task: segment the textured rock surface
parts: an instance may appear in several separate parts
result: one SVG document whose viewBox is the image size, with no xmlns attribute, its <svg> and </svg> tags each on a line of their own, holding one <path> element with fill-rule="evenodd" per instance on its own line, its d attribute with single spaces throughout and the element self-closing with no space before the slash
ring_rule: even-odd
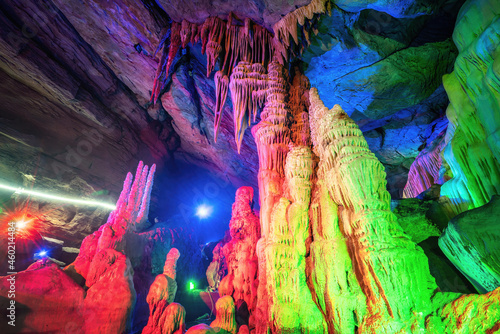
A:
<svg viewBox="0 0 500 334">
<path fill-rule="evenodd" d="M 470 281 L 476 288 L 480 292 L 484 293 L 495 289 L 500 286 L 500 221 L 498 218 L 500 215 L 500 197 L 495 195 L 490 202 L 482 207 L 465 212 L 453 218 L 439 240 L 440 247 L 446 255 L 452 262 Z"/>
<path fill-rule="evenodd" d="M 470 332 L 477 333 L 496 333 L 500 328 L 500 310 L 499 305 L 500 295 L 500 288 L 483 295 L 465 295 L 450 303 L 440 310 L 440 315 L 443 320 L 443 324 L 434 321 L 433 317 L 429 319 L 427 328 L 430 332 L 459 333 L 466 333 Z"/>
<path fill-rule="evenodd" d="M 37 332 L 49 331 L 58 332 L 70 331 L 76 333 L 84 326 L 85 312 L 82 307 L 85 296 L 85 290 L 76 283 L 54 263 L 41 264 L 37 263 L 27 270 L 18 273 L 15 277 L 16 329 Z M 7 325 L 6 314 L 9 303 L 8 292 L 10 288 L 9 276 L 1 276 L 0 281 L 0 304 L 2 308 L 2 322 L 0 322 L 0 330 L 4 333 L 12 332 L 12 326 Z"/>
<path fill-rule="evenodd" d="M 500 70 L 498 64 L 500 45 L 500 21 L 497 17 L 500 13 L 500 4 L 496 1 L 474 1 L 466 1 L 460 12 L 453 35 L 453 39 L 459 51 L 453 73 L 444 77 L 444 84 L 451 102 L 446 113 L 450 123 L 445 140 L 444 157 L 449 167 L 449 172 L 453 178 L 444 184 L 440 194 L 450 199 L 455 214 L 486 204 L 494 194 L 500 194 L 500 148 L 499 144 L 500 108 Z"/>
<path fill-rule="evenodd" d="M 391 203 L 392 211 L 396 217 L 398 223 L 409 237 L 417 244 L 432 236 L 439 236 L 447 223 L 447 219 L 443 209 L 439 210 L 440 208 L 432 201 L 425 202 L 418 199 L 403 199 L 405 200 L 392 201 Z"/>
</svg>

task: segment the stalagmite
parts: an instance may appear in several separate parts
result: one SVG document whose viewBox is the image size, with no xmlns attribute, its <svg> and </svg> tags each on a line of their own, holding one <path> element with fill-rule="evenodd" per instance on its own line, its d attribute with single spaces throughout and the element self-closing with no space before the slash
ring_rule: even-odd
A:
<svg viewBox="0 0 500 334">
<path fill-rule="evenodd" d="M 209 325 L 217 332 L 224 329 L 227 333 L 236 334 L 237 332 L 237 325 L 235 317 L 235 307 L 233 299 L 231 296 L 224 296 L 219 299 L 216 303 L 216 319 Z"/>
<path fill-rule="evenodd" d="M 148 321 L 148 325 L 143 329 L 142 334 L 184 334 L 186 330 L 185 320 L 185 316 L 186 312 L 183 306 L 177 303 L 172 303 L 167 305 L 163 308 L 154 313 L 152 317 L 150 317 L 150 322 L 155 324 L 151 328 Z M 167 303 L 164 300 L 163 303 Z"/>
<path fill-rule="evenodd" d="M 230 229 L 231 239 L 223 248 L 228 268 L 228 273 L 227 278 L 232 287 L 223 289 L 221 282 L 221 287 L 219 291 L 221 295 L 226 293 L 231 295 L 236 302 L 243 300 L 247 305 L 250 316 L 250 327 L 254 328 L 253 321 L 253 315 L 256 303 L 257 293 L 257 277 L 258 261 L 255 248 L 260 235 L 260 228 L 259 217 L 252 211 L 253 193 L 253 188 L 249 187 L 242 187 L 237 190 L 236 195 L 235 203 L 233 204 L 232 217 L 229 225 Z"/>
<path fill-rule="evenodd" d="M 310 246 L 309 270 L 311 277 L 312 290 L 316 300 L 327 322 L 328 328 L 328 333 L 355 333 L 358 326 L 366 313 L 366 304 L 365 297 L 356 278 L 353 265 L 353 261 L 350 256 L 348 245 L 339 225 L 338 206 L 332 199 L 325 185 L 326 178 L 322 171 L 322 161 L 318 170 L 317 181 L 312 196 L 310 210 L 313 241 Z"/>
<path fill-rule="evenodd" d="M 187 334 L 215 334 L 216 332 L 209 326 L 205 324 L 200 324 L 189 328 L 186 333 Z"/>
<path fill-rule="evenodd" d="M 311 89 L 310 94 L 311 108 L 310 112 L 311 132 L 315 151 L 322 162 L 320 167 L 325 178 L 325 185 L 335 201 L 343 210 L 339 212 L 340 224 L 354 260 L 354 269 L 363 292 L 367 299 L 367 313 L 359 327 L 360 333 L 373 332 L 393 332 L 402 331 L 413 332 L 425 329 L 425 318 L 421 315 L 431 313 L 431 296 L 437 288 L 430 273 L 425 255 L 403 232 L 390 210 L 390 196 L 386 189 L 385 173 L 382 165 L 370 150 L 361 132 L 357 126 L 337 104 L 331 111 L 324 106 L 315 89 Z"/>
<path fill-rule="evenodd" d="M 178 324 L 182 314 L 182 323 L 184 317 L 183 312 L 185 313 L 184 309 L 179 305 L 168 309 L 174 300 L 177 289 L 177 284 L 175 280 L 176 276 L 176 264 L 180 254 L 176 248 L 172 248 L 167 255 L 164 267 L 164 272 L 156 277 L 150 289 L 146 299 L 150 309 L 150 314 L 147 325 L 143 330 L 142 334 L 165 333 L 167 328 L 171 329 L 170 333 L 174 332 L 173 327 L 176 330 L 180 328 L 179 325 L 174 325 L 169 322 L 175 322 Z"/>
<path fill-rule="evenodd" d="M 153 165 L 150 170 L 141 160 L 138 166 L 134 182 L 132 174 L 128 173 L 124 183 L 123 189 L 117 202 L 115 210 L 110 213 L 106 224 L 102 225 L 95 233 L 87 237 L 82 244 L 82 248 L 75 262 L 68 267 L 86 278 L 85 273 L 93 259 L 91 254 L 95 254 L 104 249 L 113 249 L 120 252 L 124 252 L 125 244 L 124 235 L 140 228 L 146 224 L 149 209 L 149 205 L 156 165 Z M 93 240 L 92 242 L 87 242 L 86 239 Z"/>
<path fill-rule="evenodd" d="M 149 208 L 151 193 L 156 166 L 152 165 L 151 169 L 141 161 L 138 165 L 134 181 L 132 174 L 128 173 L 124 183 L 123 189 L 117 202 L 115 210 L 111 212 L 106 223 L 97 231 L 85 238 L 78 256 L 74 262 L 65 268 L 65 272 L 78 274 L 85 278 L 88 289 L 84 304 L 84 311 L 90 315 L 85 323 L 85 333 L 118 332 L 124 332 L 130 324 L 130 317 L 136 297 L 133 281 L 133 269 L 125 252 L 126 244 L 126 235 L 131 234 L 146 224 Z"/>
<path fill-rule="evenodd" d="M 292 84 L 289 91 L 289 98 L 288 105 L 293 118 L 291 127 L 292 139 L 293 143 L 298 146 L 310 146 L 311 144 L 310 138 L 309 119 L 308 111 L 309 107 L 309 90 L 310 86 L 308 78 L 300 72 L 299 68 L 295 67 L 295 71 Z"/>
<path fill-rule="evenodd" d="M 256 319 L 263 319 L 256 323 L 256 334 L 267 333 L 271 326 L 271 315 L 280 305 L 272 305 L 270 287 L 274 279 L 269 270 L 267 251 L 271 239 L 272 211 L 282 195 L 282 188 L 284 180 L 284 164 L 290 139 L 290 134 L 287 108 L 285 100 L 287 94 L 286 89 L 285 70 L 278 62 L 272 61 L 268 67 L 268 92 L 264 109 L 261 114 L 261 121 L 251 129 L 256 142 L 259 159 L 259 171 L 258 178 L 261 203 L 260 219 L 262 236 L 257 245 L 257 252 L 259 263 L 259 276 L 258 299 L 255 314 Z"/>
</svg>

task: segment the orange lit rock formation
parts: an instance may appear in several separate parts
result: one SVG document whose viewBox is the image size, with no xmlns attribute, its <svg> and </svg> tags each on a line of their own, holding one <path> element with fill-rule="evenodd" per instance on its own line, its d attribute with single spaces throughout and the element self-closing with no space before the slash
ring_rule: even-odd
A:
<svg viewBox="0 0 500 334">
<path fill-rule="evenodd" d="M 255 248 L 260 235 L 260 226 L 259 217 L 252 211 L 253 195 L 253 188 L 249 187 L 242 187 L 237 190 L 235 202 L 233 205 L 232 216 L 229 227 L 230 229 L 231 239 L 223 248 L 228 268 L 228 274 L 223 281 L 230 281 L 229 285 L 226 289 L 222 289 L 222 282 L 220 292 L 231 295 L 236 302 L 241 301 L 245 302 L 250 313 L 251 328 L 253 325 L 254 319 L 253 315 L 256 303 L 258 282 L 257 279 L 258 261 Z"/>
</svg>

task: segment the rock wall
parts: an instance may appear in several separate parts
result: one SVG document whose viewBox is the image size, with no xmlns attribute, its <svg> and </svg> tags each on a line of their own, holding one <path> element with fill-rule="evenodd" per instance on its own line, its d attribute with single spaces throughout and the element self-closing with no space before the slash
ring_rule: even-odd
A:
<svg viewBox="0 0 500 334">
<path fill-rule="evenodd" d="M 444 76 L 443 81 L 450 100 L 446 115 L 450 122 L 445 138 L 446 144 L 443 155 L 448 165 L 452 179 L 444 184 L 440 194 L 449 198 L 455 215 L 466 210 L 484 205 L 491 199 L 492 195 L 500 193 L 500 102 L 500 71 L 498 64 L 500 45 L 500 5 L 497 1 L 479 0 L 466 1 L 460 12 L 453 35 L 453 39 L 459 51 L 452 74 Z"/>
<path fill-rule="evenodd" d="M 446 229 L 439 239 L 439 246 L 456 267 L 464 274 L 479 292 L 483 293 L 492 291 L 500 286 L 500 222 L 498 218 L 500 214 L 500 196 L 494 196 L 492 200 L 487 204 L 479 208 L 467 211 L 457 216 L 450 221 Z"/>
</svg>

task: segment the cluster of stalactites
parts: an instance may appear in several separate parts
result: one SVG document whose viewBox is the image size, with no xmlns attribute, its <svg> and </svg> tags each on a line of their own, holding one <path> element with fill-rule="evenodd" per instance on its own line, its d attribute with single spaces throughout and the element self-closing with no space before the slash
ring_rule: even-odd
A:
<svg viewBox="0 0 500 334">
<path fill-rule="evenodd" d="M 289 99 L 288 103 L 290 112 L 292 116 L 291 133 L 292 131 L 292 141 L 295 145 L 306 146 L 311 146 L 310 136 L 309 117 L 308 113 L 309 105 L 309 92 L 310 84 L 308 78 L 298 70 L 297 66 L 295 69 L 295 74 L 289 92 Z"/>
<path fill-rule="evenodd" d="M 304 43 L 310 44 L 309 33 L 309 29 L 305 27 L 306 19 L 312 20 L 315 14 L 321 14 L 330 13 L 331 9 L 330 0 L 313 0 L 307 5 L 299 8 L 294 11 L 289 13 L 274 25 L 273 29 L 275 36 L 273 42 L 274 49 L 279 61 L 283 64 L 289 59 L 289 55 L 291 44 L 291 38 L 295 43 L 295 45 L 299 45 L 299 27 L 305 39 Z M 318 31 L 312 30 L 316 33 Z"/>
<path fill-rule="evenodd" d="M 262 170 L 273 170 L 283 177 L 284 173 L 283 168 L 290 138 L 290 123 L 288 115 L 288 106 L 285 101 L 287 96 L 287 83 L 286 79 L 288 76 L 287 72 L 279 62 L 273 60 L 268 67 L 268 75 L 266 101 L 265 106 L 261 113 L 261 122 L 252 128 L 252 133 L 257 143 L 260 168 Z"/>
<path fill-rule="evenodd" d="M 215 67 L 218 60 L 220 62 L 219 71 L 215 73 L 216 104 L 214 112 L 214 140 L 217 140 L 223 109 L 229 88 L 240 86 L 242 91 L 232 93 L 232 98 L 237 97 L 242 99 L 234 104 L 235 139 L 239 153 L 244 132 L 251 122 L 246 106 L 250 106 L 254 119 L 257 112 L 257 106 L 261 106 L 266 97 L 266 90 L 259 88 L 253 94 L 246 80 L 233 83 L 233 79 L 240 80 L 246 69 L 236 69 L 237 74 L 233 77 L 233 70 L 240 61 L 262 67 L 253 69 L 247 74 L 258 76 L 264 75 L 260 68 L 266 68 L 270 60 L 277 56 L 275 60 L 283 65 L 289 60 L 292 38 L 297 46 L 299 42 L 299 26 L 305 39 L 304 43 L 309 44 L 309 26 L 304 26 L 317 14 L 323 14 L 330 11 L 330 0 L 314 0 L 310 3 L 288 14 L 274 26 L 274 36 L 267 30 L 248 19 L 240 21 L 230 12 L 227 22 L 217 17 L 209 17 L 201 26 L 185 20 L 181 23 L 173 22 L 170 28 L 165 35 L 157 51 L 163 49 L 162 55 L 156 73 L 151 98 L 154 104 L 158 99 L 165 82 L 169 75 L 171 66 L 180 49 L 186 47 L 189 43 L 194 44 L 201 41 L 202 53 L 207 53 L 207 78 Z M 307 118 L 303 115 L 297 115 L 297 123 L 302 134 L 307 128 Z M 301 141 L 304 142 L 308 136 L 303 134 Z"/>
<path fill-rule="evenodd" d="M 223 76 L 230 76 L 233 68 L 240 60 L 267 65 L 273 54 L 272 41 L 273 35 L 264 28 L 255 24 L 249 19 L 245 19 L 243 25 L 237 24 L 233 14 L 231 12 L 227 22 L 217 17 L 209 17 L 201 26 L 185 20 L 181 23 L 174 22 L 163 38 L 159 47 L 163 52 L 156 72 L 154 88 L 152 94 L 152 103 L 157 101 L 162 85 L 161 80 L 167 78 L 170 73 L 169 69 L 180 48 L 185 48 L 189 43 L 193 45 L 201 41 L 203 54 L 207 53 L 207 78 L 213 70 L 218 60 L 220 60 L 220 70 Z"/>
<path fill-rule="evenodd" d="M 231 97 L 233 104 L 233 113 L 235 136 L 235 140 L 237 144 L 238 153 L 239 153 L 244 133 L 247 127 L 251 125 L 252 119 L 255 122 L 257 115 L 258 109 L 263 107 L 265 93 L 267 86 L 267 77 L 265 68 L 259 63 L 251 63 L 244 61 L 240 61 L 234 70 L 231 76 L 230 83 Z M 217 134 L 218 123 L 215 124 Z"/>
<path fill-rule="evenodd" d="M 189 43 L 194 44 L 201 41 L 202 53 L 207 55 L 207 78 L 212 73 L 218 60 L 221 65 L 215 75 L 216 97 L 216 104 L 214 112 L 214 138 L 216 142 L 222 116 L 222 112 L 227 96 L 229 86 L 233 79 L 232 73 L 235 66 L 242 61 L 253 65 L 249 73 L 249 78 L 258 77 L 265 75 L 265 69 L 273 55 L 273 35 L 264 28 L 254 23 L 248 18 L 244 20 L 243 24 L 239 24 L 231 12 L 227 22 L 217 17 L 209 17 L 203 24 L 199 25 L 184 20 L 181 24 L 174 21 L 162 40 L 159 49 L 163 48 L 163 52 L 156 72 L 151 101 L 156 102 L 159 97 L 164 81 L 169 76 L 172 63 L 180 48 L 185 48 Z M 247 125 L 243 125 L 247 115 L 246 111 L 239 109 L 235 110 L 235 138 L 239 152 L 243 135 Z M 249 92 L 250 102 L 256 106 L 251 108 L 255 120 L 258 105 L 262 105 L 265 97 L 265 89 L 262 88 L 260 93 L 252 98 L 252 89 L 246 88 L 244 93 Z M 245 81 L 232 84 L 238 86 L 248 87 Z M 234 79 L 242 79 L 240 73 Z M 250 124 L 249 116 L 246 122 Z M 262 76 L 261 81 L 266 79 Z M 266 85 L 263 81 L 261 85 Z"/>
</svg>

